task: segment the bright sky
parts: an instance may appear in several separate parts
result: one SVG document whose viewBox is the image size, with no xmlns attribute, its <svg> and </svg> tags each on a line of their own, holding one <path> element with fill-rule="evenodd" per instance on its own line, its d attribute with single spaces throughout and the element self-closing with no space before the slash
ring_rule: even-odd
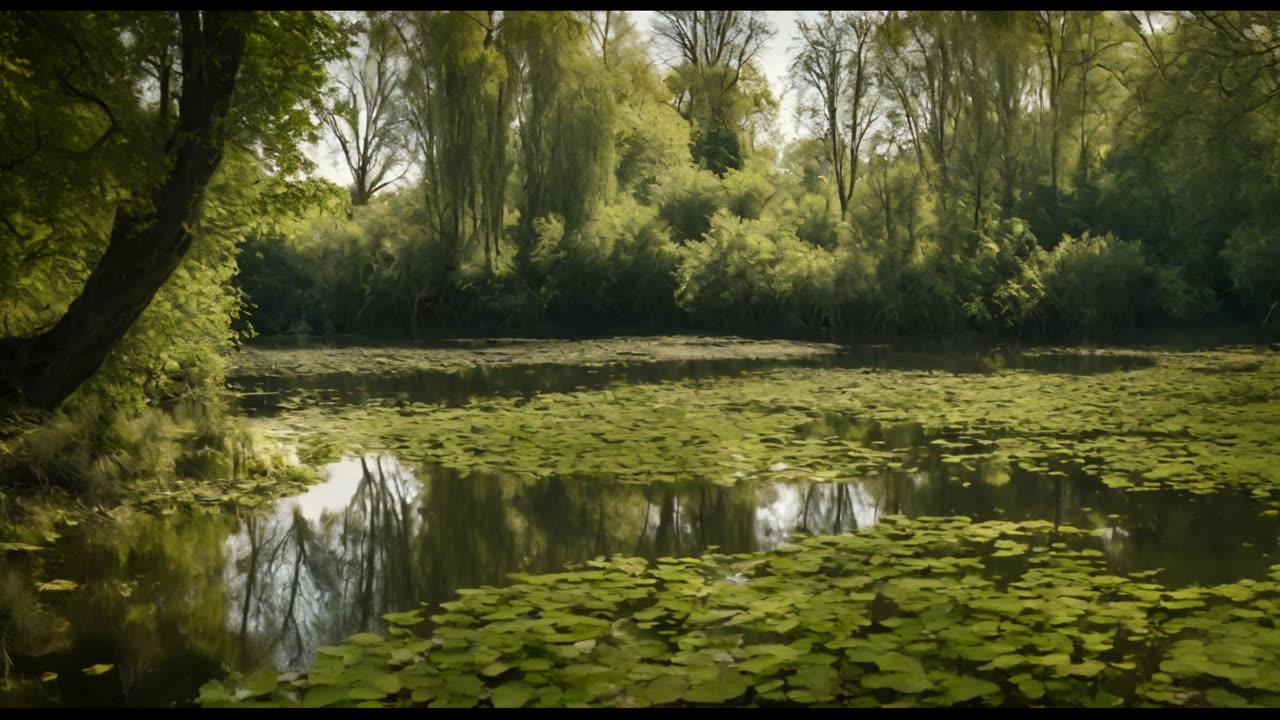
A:
<svg viewBox="0 0 1280 720">
<path fill-rule="evenodd" d="M 799 16 L 815 16 L 818 11 L 768 11 L 778 32 L 758 59 L 770 81 L 775 96 L 781 97 L 782 105 L 778 122 L 784 138 L 789 141 L 798 136 L 795 116 L 795 94 L 786 78 L 788 62 L 788 52 L 796 43 L 797 34 L 796 21 Z M 319 175 L 344 185 L 350 183 L 351 178 L 341 159 L 335 144 L 327 139 L 321 146 L 308 148 L 308 156 L 319 165 Z M 650 25 L 657 11 L 629 11 L 640 30 L 650 36 Z"/>
</svg>

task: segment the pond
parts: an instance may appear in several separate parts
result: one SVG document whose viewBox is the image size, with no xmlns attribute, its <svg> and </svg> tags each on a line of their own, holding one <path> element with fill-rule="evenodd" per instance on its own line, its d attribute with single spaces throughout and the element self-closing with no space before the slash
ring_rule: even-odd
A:
<svg viewBox="0 0 1280 720">
<path fill-rule="evenodd" d="M 1251 355 L 984 351 L 947 353 L 871 347 L 799 357 L 682 359 L 634 362 L 496 364 L 369 373 L 247 374 L 235 378 L 244 411 L 259 428 L 323 467 L 323 482 L 255 514 L 185 513 L 70 529 L 45 552 L 0 552 L 0 590 L 9 606 L 6 671 L 49 680 L 0 698 L 0 704 L 159 706 L 191 703 L 206 680 L 267 665 L 303 673 L 319 650 L 359 633 L 386 631 L 383 615 L 453 600 L 460 589 L 510 585 L 513 573 L 542 574 L 613 554 L 653 559 L 784 550 L 803 537 L 874 529 L 887 518 L 966 516 L 974 521 L 1037 522 L 1086 530 L 1068 540 L 1071 548 L 1096 551 L 1110 574 L 1156 578 L 1165 588 L 1209 586 L 1265 577 L 1277 560 L 1280 526 L 1270 493 L 1274 363 Z M 72 580 L 74 589 L 38 588 L 32 578 Z"/>
</svg>

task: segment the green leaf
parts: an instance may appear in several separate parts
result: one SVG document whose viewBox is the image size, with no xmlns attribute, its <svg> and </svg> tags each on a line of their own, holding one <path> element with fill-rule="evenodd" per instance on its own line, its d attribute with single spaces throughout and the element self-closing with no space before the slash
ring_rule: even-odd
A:
<svg viewBox="0 0 1280 720">
<path fill-rule="evenodd" d="M 1012 653 L 997 656 L 979 669 L 986 670 L 994 669 L 999 670 L 1003 670 L 1017 666 L 1027 662 L 1027 658 L 1021 654 Z"/>
<path fill-rule="evenodd" d="M 252 696 L 257 697 L 269 694 L 275 691 L 278 685 L 278 673 L 274 668 L 268 667 L 263 667 L 250 674 L 245 680 L 244 687 Z"/>
<path fill-rule="evenodd" d="M 1000 687 L 994 683 L 976 678 L 970 677 L 961 677 L 953 679 L 949 679 L 943 683 L 948 688 L 947 697 L 953 703 L 963 703 L 976 698 L 994 694 L 1000 692 Z"/>
<path fill-rule="evenodd" d="M 840 679 L 838 674 L 834 668 L 827 666 L 807 666 L 800 669 L 787 680 L 788 684 L 800 688 L 809 690 L 817 700 L 825 700 L 830 698 L 839 687 Z"/>
<path fill-rule="evenodd" d="M 773 691 L 783 686 L 785 682 L 779 679 L 774 679 L 762 683 L 755 686 L 755 691 L 757 694 L 762 695 Z"/>
<path fill-rule="evenodd" d="M 381 617 L 389 623 L 393 625 L 406 626 L 410 627 L 418 625 L 423 619 L 420 611 L 414 611 L 385 613 Z"/>
<path fill-rule="evenodd" d="M 532 695 L 532 690 L 524 684 L 516 682 L 508 682 L 494 689 L 491 698 L 494 708 L 518 708 L 524 705 Z"/>
<path fill-rule="evenodd" d="M 357 645 L 364 646 L 375 646 L 383 644 L 386 640 L 377 634 L 367 633 L 359 633 L 348 638 L 347 642 Z"/>
<path fill-rule="evenodd" d="M 1250 707 L 1249 702 L 1244 698 L 1231 692 L 1221 688 L 1211 688 L 1205 692 L 1205 700 L 1211 707 L 1240 708 Z"/>
<path fill-rule="evenodd" d="M 731 673 L 711 682 L 698 685 L 684 693 L 683 699 L 689 702 L 700 703 L 723 703 L 743 695 L 748 689 L 748 683 L 744 676 L 739 673 Z"/>
<path fill-rule="evenodd" d="M 303 696 L 302 704 L 303 708 L 317 708 L 330 706 L 348 700 L 348 689 L 344 687 L 327 687 L 313 687 L 306 690 Z"/>
<path fill-rule="evenodd" d="M 784 634 L 790 631 L 799 625 L 799 620 L 792 618 L 778 623 L 773 628 L 774 631 L 781 634 Z"/>
<path fill-rule="evenodd" d="M 902 693 L 920 693 L 935 687 L 933 682 L 921 673 L 914 673 L 898 672 L 900 673 L 872 674 L 863 676 L 861 680 L 862 686 L 872 689 L 888 688 Z"/>
<path fill-rule="evenodd" d="M 760 675 L 767 674 L 780 666 L 787 661 L 783 658 L 761 655 L 741 662 L 738 666 L 741 671 L 754 675 Z"/>
<path fill-rule="evenodd" d="M 374 676 L 371 680 L 371 686 L 389 695 L 393 695 L 397 693 L 403 688 L 399 677 L 395 674 L 383 673 Z"/>
<path fill-rule="evenodd" d="M 655 705 L 665 704 L 674 702 L 682 697 L 688 688 L 688 683 L 684 677 L 673 675 L 660 675 L 649 682 L 641 691 L 641 695 Z"/>
<path fill-rule="evenodd" d="M 1045 693 L 1045 686 L 1043 682 L 1033 679 L 1024 679 L 1018 682 L 1019 691 L 1027 698 L 1033 700 L 1037 700 L 1043 697 Z"/>
<path fill-rule="evenodd" d="M 888 653 L 878 658 L 875 662 L 882 672 L 891 673 L 904 673 L 916 675 L 924 675 L 924 668 L 919 659 L 897 653 Z"/>
<path fill-rule="evenodd" d="M 371 687 L 362 687 L 351 688 L 348 692 L 348 697 L 353 700 L 380 700 L 388 694 L 381 690 Z"/>
<path fill-rule="evenodd" d="M 424 703 L 436 697 L 437 693 L 437 688 L 416 688 L 411 695 L 411 701 L 416 704 Z"/>
<path fill-rule="evenodd" d="M 1058 665 L 1057 670 L 1060 675 L 1069 675 L 1083 677 L 1093 677 L 1106 668 L 1106 663 L 1087 659 L 1078 664 Z"/>
</svg>

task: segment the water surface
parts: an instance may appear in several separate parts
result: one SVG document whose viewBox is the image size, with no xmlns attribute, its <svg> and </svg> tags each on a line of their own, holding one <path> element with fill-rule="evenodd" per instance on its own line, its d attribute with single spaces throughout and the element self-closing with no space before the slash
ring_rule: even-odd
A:
<svg viewBox="0 0 1280 720">
<path fill-rule="evenodd" d="M 944 462 L 943 454 L 965 451 L 932 442 L 919 424 L 856 425 L 833 416 L 813 431 L 843 435 L 897 451 L 900 462 L 852 482 L 831 483 L 781 466 L 767 479 L 727 486 L 702 477 L 678 477 L 674 482 L 636 483 L 607 475 L 530 477 L 515 474 L 471 472 L 400 460 L 395 454 L 348 454 L 324 468 L 324 482 L 259 513 L 241 517 L 202 513 L 142 518 L 120 526 L 81 525 L 43 553 L 0 553 L 0 618 L 10 671 L 29 678 L 58 673 L 38 688 L 0 694 L 0 704 L 152 706 L 188 703 L 206 680 L 230 669 L 249 670 L 266 663 L 299 671 L 307 666 L 318 647 L 382 625 L 381 614 L 447 600 L 460 588 L 505 584 L 512 572 L 539 573 L 616 552 L 650 558 L 770 550 L 800 534 L 839 533 L 875 525 L 884 515 L 966 515 L 977 519 L 1044 520 L 1093 529 L 1086 543 L 1103 551 L 1115 572 L 1158 570 L 1165 585 L 1211 584 L 1264 575 L 1277 554 L 1278 522 L 1261 514 L 1254 500 L 1240 493 L 1130 492 L 1108 487 L 1081 469 L 1085 459 L 1056 460 L 1043 469 Z M 642 365 L 489 367 L 458 373 L 424 372 L 395 376 L 332 375 L 306 379 L 240 378 L 240 387 L 269 393 L 244 397 L 246 412 L 272 415 L 301 403 L 416 402 L 465 405 L 476 397 L 543 393 L 633 383 L 740 376 L 778 366 L 779 362 L 718 360 Z M 978 373 L 1013 367 L 1048 373 L 1127 372 L 1145 367 L 1142 357 L 1026 355 L 987 352 L 943 355 L 869 347 L 838 356 L 786 363 L 793 366 Z M 35 590 L 37 579 L 74 579 L 79 589 L 67 592 Z M 101 675 L 88 676 L 80 670 L 99 663 L 115 666 Z"/>
</svg>

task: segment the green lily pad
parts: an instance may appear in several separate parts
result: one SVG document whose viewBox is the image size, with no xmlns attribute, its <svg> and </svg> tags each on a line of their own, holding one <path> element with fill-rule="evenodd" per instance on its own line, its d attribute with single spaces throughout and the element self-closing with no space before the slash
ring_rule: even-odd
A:
<svg viewBox="0 0 1280 720">
<path fill-rule="evenodd" d="M 532 690 L 525 685 L 517 682 L 508 682 L 494 689 L 491 700 L 495 708 L 519 708 L 526 704 L 532 695 Z"/>
<path fill-rule="evenodd" d="M 920 693 L 934 688 L 934 683 L 922 674 L 918 673 L 898 672 L 900 673 L 871 674 L 863 676 L 861 680 L 862 686 L 872 689 L 886 688 L 903 693 Z"/>
</svg>

